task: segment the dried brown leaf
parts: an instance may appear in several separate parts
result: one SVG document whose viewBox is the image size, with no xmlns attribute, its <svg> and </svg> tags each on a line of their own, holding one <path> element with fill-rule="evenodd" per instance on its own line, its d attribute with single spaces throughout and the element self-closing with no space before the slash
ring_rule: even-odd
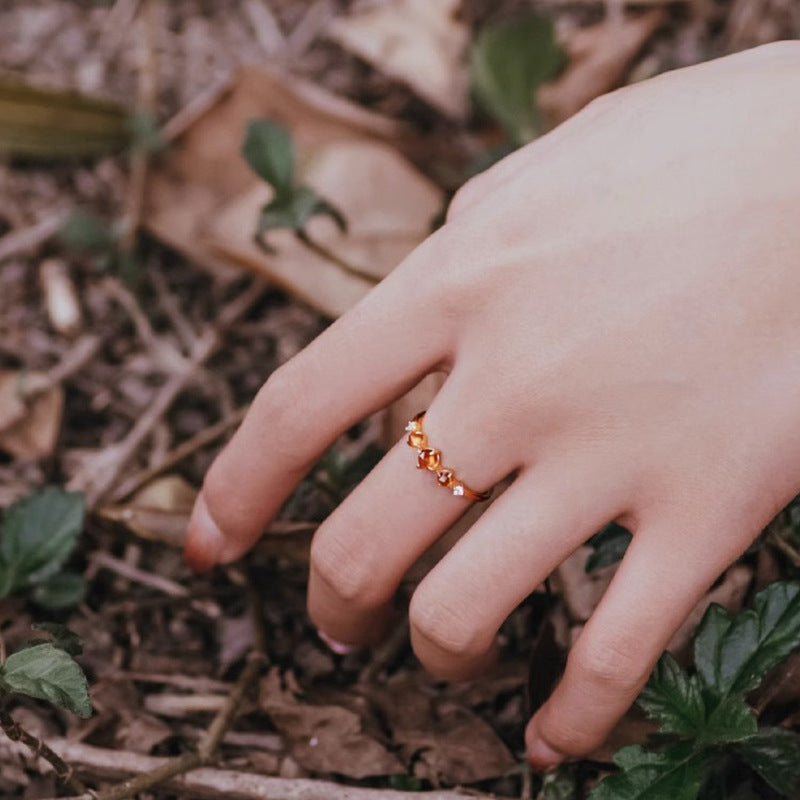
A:
<svg viewBox="0 0 800 800">
<path fill-rule="evenodd" d="M 286 740 L 288 749 L 294 759 L 304 768 L 316 772 L 336 773 L 353 778 L 363 778 L 372 776 L 405 774 L 405 767 L 376 737 L 366 731 L 361 718 L 354 711 L 335 705 L 312 705 L 303 701 L 291 688 L 285 688 L 278 669 L 274 669 L 262 680 L 259 703 Z"/>
<path fill-rule="evenodd" d="M 468 27 L 455 17 L 461 0 L 443 0 L 433 3 L 428 0 L 399 0 L 392 3 L 387 3 L 347 17 L 336 18 L 329 27 L 328 36 L 341 46 L 367 61 L 382 72 L 407 84 L 421 97 L 448 116 L 463 119 L 468 111 L 468 82 L 464 56 L 469 37 Z"/>
<path fill-rule="evenodd" d="M 46 389 L 47 379 L 44 374 L 19 371 L 0 371 L 0 450 L 20 460 L 29 460 L 47 457 L 52 454 L 60 432 L 64 402 L 64 390 L 59 384 Z"/>
<path fill-rule="evenodd" d="M 567 119 L 597 97 L 617 87 L 622 83 L 629 64 L 661 24 L 665 17 L 664 8 L 658 8 L 633 16 L 624 17 L 621 21 L 613 19 L 593 26 L 576 30 L 567 43 L 570 60 L 567 67 L 556 80 L 542 87 L 537 94 L 538 106 L 552 126 Z"/>
</svg>

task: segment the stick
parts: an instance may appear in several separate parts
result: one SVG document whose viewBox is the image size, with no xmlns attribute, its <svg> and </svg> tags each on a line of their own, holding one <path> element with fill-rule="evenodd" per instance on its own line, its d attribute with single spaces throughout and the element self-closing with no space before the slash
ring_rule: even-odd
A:
<svg viewBox="0 0 800 800">
<path fill-rule="evenodd" d="M 151 404 L 123 440 L 95 455 L 87 465 L 70 481 L 69 488 L 83 490 L 86 494 L 87 507 L 94 508 L 113 488 L 122 470 L 190 381 L 196 369 L 215 353 L 221 343 L 222 333 L 251 307 L 265 290 L 264 284 L 255 280 L 251 285 L 222 308 L 218 316 L 216 329 L 207 329 L 198 339 L 183 368 L 173 375 L 160 389 Z"/>
<path fill-rule="evenodd" d="M 278 778 L 234 770 L 198 768 L 180 777 L 173 777 L 159 787 L 163 790 L 209 800 L 467 800 L 477 798 L 488 800 L 489 795 L 455 790 L 423 792 L 406 792 L 387 789 L 354 787 L 322 780 Z M 82 771 L 102 779 L 111 780 L 133 774 L 151 773 L 165 764 L 169 759 L 91 746 L 61 739 L 50 742 L 52 748 Z M 0 747 L 0 761 L 9 761 L 17 755 L 10 747 L 5 751 Z M 89 800 L 85 794 L 68 800 Z"/>
<path fill-rule="evenodd" d="M 27 228 L 13 231 L 0 238 L 0 263 L 9 258 L 34 250 L 55 234 L 60 228 L 64 218 L 63 214 L 59 213 L 47 217 L 43 220 Z"/>
<path fill-rule="evenodd" d="M 68 764 L 53 750 L 44 742 L 26 730 L 4 709 L 0 708 L 0 727 L 12 742 L 20 742 L 32 751 L 35 755 L 43 758 L 52 766 L 59 780 L 63 782 L 73 793 L 88 794 L 87 788 L 74 773 L 74 768 Z"/>
<path fill-rule="evenodd" d="M 244 418 L 248 409 L 248 405 L 238 409 L 213 425 L 200 431 L 189 439 L 183 442 L 165 455 L 158 465 L 141 470 L 123 483 L 113 496 L 113 501 L 117 503 L 122 502 L 156 477 L 196 451 L 209 444 L 226 433 L 229 429 L 238 425 Z"/>
</svg>

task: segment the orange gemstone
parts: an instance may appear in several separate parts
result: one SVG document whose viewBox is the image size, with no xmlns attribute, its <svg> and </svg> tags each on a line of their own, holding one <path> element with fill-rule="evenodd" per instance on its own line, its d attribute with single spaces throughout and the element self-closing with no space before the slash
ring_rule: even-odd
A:
<svg viewBox="0 0 800 800">
<path fill-rule="evenodd" d="M 446 468 L 442 468 L 437 471 L 437 479 L 440 484 L 444 486 L 448 486 L 454 477 L 452 470 Z"/>
<path fill-rule="evenodd" d="M 421 431 L 411 431 L 407 438 L 407 443 L 411 446 L 418 449 L 425 449 L 427 446 L 427 436 Z"/>
<path fill-rule="evenodd" d="M 430 448 L 425 448 L 420 451 L 417 460 L 417 467 L 421 469 L 427 469 L 433 471 L 437 469 L 441 462 L 441 454 L 438 450 Z"/>
</svg>

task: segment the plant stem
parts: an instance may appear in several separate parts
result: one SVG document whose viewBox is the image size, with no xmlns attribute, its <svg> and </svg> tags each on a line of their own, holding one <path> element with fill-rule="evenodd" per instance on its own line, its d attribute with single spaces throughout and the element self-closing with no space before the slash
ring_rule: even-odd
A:
<svg viewBox="0 0 800 800">
<path fill-rule="evenodd" d="M 372 285 L 379 283 L 379 279 L 359 267 L 352 264 L 322 244 L 310 237 L 306 230 L 296 231 L 297 238 L 310 250 L 331 263 L 337 266 L 348 274 L 368 282 Z"/>
<path fill-rule="evenodd" d="M 53 768 L 59 780 L 63 782 L 73 793 L 83 795 L 92 796 L 80 779 L 76 776 L 72 767 L 68 764 L 44 742 L 23 728 L 4 708 L 0 708 L 0 726 L 9 739 L 20 742 L 25 745 L 37 756 L 44 758 Z"/>
</svg>

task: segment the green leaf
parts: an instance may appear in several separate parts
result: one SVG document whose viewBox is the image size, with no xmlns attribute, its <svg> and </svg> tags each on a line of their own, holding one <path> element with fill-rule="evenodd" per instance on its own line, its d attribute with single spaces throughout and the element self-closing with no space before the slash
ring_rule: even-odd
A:
<svg viewBox="0 0 800 800">
<path fill-rule="evenodd" d="M 604 778 L 590 793 L 590 800 L 696 800 L 703 779 L 707 758 L 706 754 L 694 752 L 689 743 L 680 743 L 661 753 L 652 753 L 639 746 L 625 747 L 613 757 L 622 771 Z"/>
<path fill-rule="evenodd" d="M 734 694 L 726 697 L 709 714 L 704 728 L 696 738 L 696 746 L 725 744 L 737 742 L 751 736 L 758 731 L 758 723 L 754 712 L 747 704 L 742 694 Z"/>
<path fill-rule="evenodd" d="M 62 243 L 73 250 L 95 252 L 107 252 L 115 249 L 116 245 L 115 237 L 107 225 L 94 215 L 80 211 L 75 211 L 68 216 L 61 226 L 58 236 Z"/>
<path fill-rule="evenodd" d="M 23 694 L 48 701 L 61 706 L 85 718 L 90 716 L 92 712 L 86 677 L 80 667 L 67 652 L 51 643 L 44 643 L 17 652 L 11 655 L 0 669 L 0 686 L 7 692 Z"/>
<path fill-rule="evenodd" d="M 257 119 L 249 122 L 246 131 L 242 152 L 243 157 L 254 172 L 274 188 L 277 197 L 282 197 L 290 193 L 293 187 L 295 163 L 294 149 L 289 131 L 276 123 L 265 119 Z"/>
<path fill-rule="evenodd" d="M 47 608 L 58 609 L 73 607 L 84 600 L 87 589 L 86 581 L 82 575 L 71 572 L 59 572 L 44 582 L 35 586 L 32 595 L 35 602 Z"/>
<path fill-rule="evenodd" d="M 66 626 L 59 623 L 49 622 L 43 622 L 30 626 L 36 630 L 40 630 L 50 634 L 53 638 L 50 643 L 66 652 L 73 657 L 82 654 L 83 648 L 80 639 L 73 631 Z M 44 643 L 41 639 L 35 644 Z"/>
<path fill-rule="evenodd" d="M 535 103 L 536 92 L 541 85 L 556 75 L 565 62 L 565 55 L 555 40 L 554 27 L 550 18 L 535 13 L 522 20 L 482 29 L 472 48 L 470 58 L 470 71 L 473 93 L 478 104 L 502 125 L 517 144 L 527 143 L 538 134 L 540 125 Z"/>
<path fill-rule="evenodd" d="M 29 496 L 18 502 L 8 509 L 0 529 L 0 597 L 22 588 L 45 582 L 57 572 L 72 552 L 83 526 L 84 508 L 83 496 L 53 487 Z"/>
<path fill-rule="evenodd" d="M 657 720 L 660 724 L 660 732 L 689 737 L 697 736 L 704 729 L 706 722 L 706 710 L 701 693 L 699 682 L 695 676 L 689 677 L 669 653 L 664 653 L 655 668 L 646 686 L 639 696 L 637 703 L 651 719 Z"/>
<path fill-rule="evenodd" d="M 555 771 L 544 775 L 542 781 L 542 787 L 536 800 L 576 800 L 580 797 L 578 781 L 574 771 L 568 767 L 563 767 Z"/>
<path fill-rule="evenodd" d="M 707 690 L 718 699 L 732 693 L 746 693 L 757 687 L 769 671 L 787 657 L 800 643 L 800 583 L 775 582 L 755 596 L 752 609 L 744 610 L 734 617 L 718 605 L 712 605 L 705 614 L 695 640 L 695 661 L 698 673 Z"/>
<path fill-rule="evenodd" d="M 590 573 L 618 562 L 623 558 L 632 539 L 631 533 L 619 525 L 611 524 L 595 535 L 587 543 L 593 548 L 593 552 L 586 558 L 585 571 Z"/>
<path fill-rule="evenodd" d="M 326 215 L 332 218 L 341 230 L 346 230 L 346 221 L 341 213 L 327 201 L 317 195 L 315 191 L 309 187 L 301 186 L 290 190 L 288 194 L 274 199 L 262 208 L 257 227 L 257 236 L 262 237 L 271 230 L 280 229 L 288 229 L 303 233 L 310 219 L 316 215 Z"/>
<path fill-rule="evenodd" d="M 745 762 L 779 793 L 787 797 L 797 798 L 798 784 L 800 780 L 800 749 L 797 735 L 790 731 L 778 728 L 764 728 L 752 736 L 736 744 L 736 752 Z"/>
</svg>

